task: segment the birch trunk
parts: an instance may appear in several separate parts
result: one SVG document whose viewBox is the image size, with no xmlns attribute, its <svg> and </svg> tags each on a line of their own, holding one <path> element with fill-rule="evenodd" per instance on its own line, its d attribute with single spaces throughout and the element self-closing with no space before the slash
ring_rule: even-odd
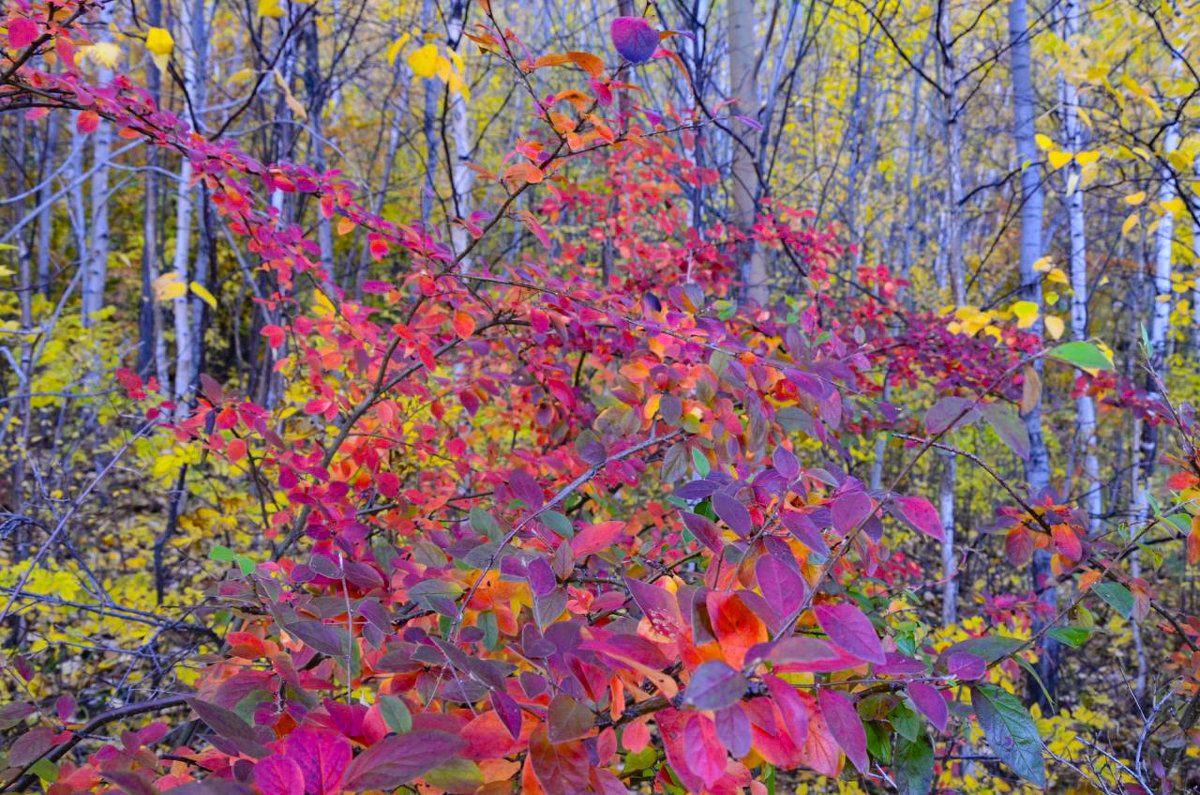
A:
<svg viewBox="0 0 1200 795">
<path fill-rule="evenodd" d="M 748 302 L 765 305 L 769 298 L 765 256 L 761 248 L 750 239 L 756 215 L 756 205 L 761 192 L 755 164 L 754 136 L 747 134 L 732 142 L 732 161 L 731 174 L 735 224 L 747 238 L 739 253 L 742 297 Z M 760 45 L 756 36 L 753 0 L 727 0 L 730 94 L 736 101 L 735 114 L 753 117 L 757 115 L 759 103 L 755 67 Z"/>
</svg>

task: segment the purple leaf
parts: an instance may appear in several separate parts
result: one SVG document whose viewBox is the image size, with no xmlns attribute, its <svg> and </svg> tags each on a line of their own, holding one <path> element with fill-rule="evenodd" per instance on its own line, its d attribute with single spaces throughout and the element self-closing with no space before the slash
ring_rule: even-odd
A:
<svg viewBox="0 0 1200 795">
<path fill-rule="evenodd" d="M 783 523 L 791 533 L 811 550 L 818 553 L 823 557 L 827 558 L 830 552 L 820 529 L 810 516 L 799 511 L 783 510 L 782 515 Z"/>
<path fill-rule="evenodd" d="M 822 604 L 817 606 L 814 612 L 821 628 L 838 647 L 862 660 L 878 664 L 885 664 L 887 660 L 881 643 L 869 619 L 854 605 L 846 602 L 835 604 Z"/>
<path fill-rule="evenodd" d="M 772 554 L 761 555 L 756 563 L 755 570 L 760 590 L 768 605 L 781 617 L 789 616 L 799 607 L 804 598 L 806 590 L 803 579 L 792 569 Z"/>
<path fill-rule="evenodd" d="M 651 59 L 659 43 L 659 33 L 643 19 L 638 17 L 617 17 L 611 24 L 611 37 L 614 45 L 620 55 L 632 63 L 637 64 L 643 63 Z"/>
<path fill-rule="evenodd" d="M 843 535 L 850 533 L 868 518 L 872 514 L 873 506 L 871 498 L 862 491 L 854 490 L 842 494 L 835 498 L 831 507 L 832 520 L 834 529 Z"/>
<path fill-rule="evenodd" d="M 734 497 L 724 492 L 717 492 L 712 497 L 712 506 L 717 515 L 721 519 L 737 534 L 744 537 L 750 534 L 754 527 L 752 518 L 749 512 L 741 502 Z"/>
<path fill-rule="evenodd" d="M 740 701 L 746 691 L 747 681 L 741 673 L 724 662 L 716 660 L 710 660 L 702 663 L 693 674 L 684 695 L 684 702 L 699 709 L 718 710 L 732 706 Z"/>
<path fill-rule="evenodd" d="M 849 759 L 861 773 L 869 769 L 866 734 L 861 720 L 853 703 L 839 692 L 823 689 L 818 692 L 819 705 L 830 733 Z"/>
<path fill-rule="evenodd" d="M 491 702 L 502 722 L 515 741 L 519 737 L 522 724 L 522 713 L 516 701 L 506 693 L 494 689 L 490 695 Z"/>
<path fill-rule="evenodd" d="M 718 554 L 722 551 L 725 545 L 716 526 L 708 518 L 689 512 L 681 512 L 685 526 L 703 544 Z"/>
<path fill-rule="evenodd" d="M 445 732 L 432 730 L 417 730 L 404 734 L 388 736 L 367 749 L 355 759 L 346 771 L 345 790 L 351 792 L 370 790 L 393 790 L 451 759 L 467 745 L 466 741 Z"/>
<path fill-rule="evenodd" d="M 776 447 L 773 452 L 772 457 L 773 463 L 776 470 L 783 477 L 790 482 L 795 480 L 800 475 L 800 468 L 799 463 L 794 454 L 782 447 Z"/>
<path fill-rule="evenodd" d="M 962 680 L 972 681 L 981 679 L 985 676 L 987 669 L 987 661 L 978 656 L 963 652 L 956 652 L 949 655 L 947 659 L 947 667 L 950 674 Z"/>
<path fill-rule="evenodd" d="M 718 739 L 726 746 L 734 758 L 740 759 L 748 754 L 752 748 L 753 738 L 750 720 L 739 702 L 715 712 L 714 721 Z"/>
<path fill-rule="evenodd" d="M 580 738 L 586 735 L 594 726 L 595 716 L 589 709 L 565 693 L 559 693 L 550 703 L 547 716 L 548 738 L 551 743 L 561 743 Z"/>
<path fill-rule="evenodd" d="M 946 701 L 940 692 L 931 685 L 921 682 L 910 682 L 907 686 L 907 691 L 917 709 L 928 718 L 933 725 L 941 732 L 945 732 L 948 721 L 949 713 Z"/>
<path fill-rule="evenodd" d="M 915 529 L 940 541 L 944 541 L 944 533 L 940 517 L 934 507 L 925 499 L 918 497 L 899 497 L 894 499 L 892 514 L 906 522 Z"/>
<path fill-rule="evenodd" d="M 966 398 L 954 396 L 940 398 L 926 413 L 924 419 L 927 432 L 934 434 L 940 434 L 958 422 L 969 424 L 975 420 L 974 413 L 971 409 L 972 401 Z M 958 419 L 961 414 L 962 420 Z"/>
</svg>

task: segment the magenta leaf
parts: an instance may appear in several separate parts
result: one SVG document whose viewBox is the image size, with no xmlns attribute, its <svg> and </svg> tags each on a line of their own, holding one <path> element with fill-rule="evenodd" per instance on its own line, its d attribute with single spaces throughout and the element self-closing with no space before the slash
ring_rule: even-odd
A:
<svg viewBox="0 0 1200 795">
<path fill-rule="evenodd" d="M 897 497 L 893 502 L 892 514 L 904 521 L 915 529 L 940 541 L 944 540 L 944 533 L 940 517 L 934 507 L 925 499 L 918 497 Z"/>
<path fill-rule="evenodd" d="M 793 685 L 773 675 L 765 675 L 763 679 L 767 686 L 772 699 L 783 718 L 788 732 L 791 736 L 797 747 L 803 747 L 807 739 L 809 719 L 809 710 Z"/>
<path fill-rule="evenodd" d="M 987 661 L 980 657 L 966 652 L 953 652 L 947 658 L 947 666 L 949 673 L 961 680 L 971 681 L 983 678 L 987 670 Z"/>
<path fill-rule="evenodd" d="M 699 709 L 716 710 L 727 708 L 741 700 L 747 687 L 747 681 L 741 673 L 724 662 L 716 660 L 710 660 L 702 663 L 693 674 L 684 695 L 684 702 Z"/>
<path fill-rule="evenodd" d="M 465 740 L 445 732 L 430 730 L 417 730 L 405 734 L 388 736 L 360 754 L 346 770 L 345 789 L 350 792 L 370 790 L 393 790 L 451 759 L 468 744 Z"/>
<path fill-rule="evenodd" d="M 819 704 L 830 733 L 849 759 L 861 773 L 870 769 L 867 754 L 867 740 L 865 730 L 854 704 L 839 692 L 823 689 L 818 692 Z"/>
<path fill-rule="evenodd" d="M 816 606 L 814 612 L 821 628 L 838 647 L 862 660 L 878 664 L 885 664 L 887 660 L 883 647 L 869 619 L 854 605 L 846 602 L 835 604 L 823 604 Z"/>
<path fill-rule="evenodd" d="M 302 770 L 294 760 L 288 757 L 276 755 L 259 761 L 254 768 L 254 782 L 263 795 L 291 795 L 304 792 L 305 784 Z"/>
<path fill-rule="evenodd" d="M 945 732 L 948 721 L 949 713 L 947 704 L 941 693 L 931 685 L 921 682 L 910 682 L 907 686 L 907 691 L 917 709 L 928 718 L 933 725 L 941 732 Z"/>
<path fill-rule="evenodd" d="M 714 715 L 714 724 L 718 738 L 729 751 L 734 758 L 740 759 L 748 754 L 752 750 L 753 738 L 751 723 L 740 703 L 736 703 L 729 707 L 716 711 Z"/>
<path fill-rule="evenodd" d="M 617 17 L 611 24 L 610 32 L 613 43 L 619 54 L 632 63 L 639 64 L 650 60 L 658 47 L 659 34 L 646 20 L 636 17 Z"/>
<path fill-rule="evenodd" d="M 682 733 L 684 760 L 691 772 L 701 779 L 709 789 L 723 776 L 727 762 L 726 750 L 719 739 L 711 721 L 698 713 L 694 713 L 688 718 Z"/>
<path fill-rule="evenodd" d="M 327 731 L 318 731 L 303 726 L 288 735 L 286 742 L 286 755 L 298 765 L 302 771 L 306 792 L 312 795 L 330 795 L 341 791 L 343 777 L 352 758 L 351 744 L 344 736 Z"/>
</svg>

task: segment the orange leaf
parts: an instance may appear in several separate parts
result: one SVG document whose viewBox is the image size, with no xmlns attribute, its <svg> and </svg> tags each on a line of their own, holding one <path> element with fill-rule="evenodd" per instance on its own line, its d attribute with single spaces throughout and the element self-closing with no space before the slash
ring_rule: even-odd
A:
<svg viewBox="0 0 1200 795">
<path fill-rule="evenodd" d="M 1075 561 L 1082 559 L 1083 555 L 1082 546 L 1078 537 L 1070 526 L 1063 524 L 1057 524 L 1052 527 L 1052 533 L 1055 546 L 1065 556 Z"/>
<path fill-rule="evenodd" d="M 542 182 L 544 178 L 544 173 L 535 165 L 525 161 L 521 161 L 508 166 L 505 170 L 503 177 L 506 180 L 518 181 L 535 184 Z"/>
<path fill-rule="evenodd" d="M 225 638 L 230 647 L 230 653 L 234 656 L 249 660 L 258 658 L 266 654 L 266 645 L 262 638 L 250 632 L 238 631 L 231 631 L 226 634 Z"/>
<path fill-rule="evenodd" d="M 752 647 L 770 639 L 765 625 L 734 593 L 713 591 L 706 595 L 706 605 L 721 650 L 727 663 L 736 668 L 742 667 L 746 652 Z"/>
<path fill-rule="evenodd" d="M 569 59 L 589 73 L 591 77 L 596 78 L 600 77 L 604 71 L 604 63 L 600 58 L 590 53 L 573 51 L 566 54 Z"/>
<path fill-rule="evenodd" d="M 1200 515 L 1193 518 L 1191 531 L 1188 536 L 1187 541 L 1187 556 L 1189 565 L 1195 566 L 1200 563 Z"/>
<path fill-rule="evenodd" d="M 453 320 L 453 328 L 460 338 L 465 340 L 472 336 L 475 328 L 475 321 L 466 311 L 459 310 L 455 312 Z"/>
<path fill-rule="evenodd" d="M 229 441 L 226 449 L 227 457 L 231 463 L 235 463 L 245 457 L 247 452 L 247 445 L 246 441 L 240 438 L 234 438 Z"/>
</svg>

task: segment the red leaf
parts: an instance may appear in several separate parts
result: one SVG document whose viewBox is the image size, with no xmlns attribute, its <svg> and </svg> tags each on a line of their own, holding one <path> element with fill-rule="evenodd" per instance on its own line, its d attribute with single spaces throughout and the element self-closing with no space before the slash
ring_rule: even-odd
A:
<svg viewBox="0 0 1200 795">
<path fill-rule="evenodd" d="M 632 63 L 637 64 L 650 60 L 658 46 L 660 38 L 659 33 L 640 17 L 617 17 L 611 24 L 610 32 L 613 43 L 619 54 Z"/>
<path fill-rule="evenodd" d="M 1062 554 L 1074 561 L 1082 560 L 1083 555 L 1082 545 L 1077 535 L 1070 526 L 1063 524 L 1057 524 L 1052 527 L 1052 537 L 1055 545 Z"/>
<path fill-rule="evenodd" d="M 718 738 L 712 721 L 698 713 L 693 713 L 686 722 L 682 733 L 684 760 L 690 770 L 703 781 L 706 787 L 711 788 L 723 776 L 727 763 L 727 755 L 726 750 Z"/>
<path fill-rule="evenodd" d="M 1035 547 L 1035 537 L 1033 532 L 1023 525 L 1019 525 L 1010 529 L 1006 536 L 1005 543 L 1005 552 L 1010 562 L 1015 566 L 1020 567 L 1029 562 L 1032 557 Z"/>
<path fill-rule="evenodd" d="M 886 664 L 886 656 L 881 643 L 869 619 L 854 605 L 847 602 L 835 604 L 820 604 L 814 610 L 819 626 L 839 648 L 863 660 L 879 664 Z"/>
<path fill-rule="evenodd" d="M 235 463 L 245 457 L 247 452 L 247 443 L 242 438 L 235 438 L 230 440 L 226 448 L 226 453 L 230 462 Z"/>
<path fill-rule="evenodd" d="M 573 556 L 577 559 L 583 558 L 607 548 L 621 535 L 626 525 L 625 521 L 610 521 L 587 526 L 571 539 L 570 546 Z"/>
<path fill-rule="evenodd" d="M 267 325 L 262 328 L 261 333 L 267 340 L 269 345 L 274 348 L 281 347 L 285 340 L 285 331 L 282 327 L 275 325 Z"/>
<path fill-rule="evenodd" d="M 918 497 L 901 497 L 894 500 L 894 504 L 898 510 L 892 514 L 897 515 L 915 529 L 940 541 L 944 540 L 944 533 L 940 517 L 936 509 L 925 499 Z"/>
<path fill-rule="evenodd" d="M 7 21 L 9 45 L 15 49 L 22 49 L 30 45 L 38 36 L 38 25 L 33 21 L 23 17 L 13 17 Z"/>
<path fill-rule="evenodd" d="M 266 645 L 262 638 L 250 632 L 232 631 L 226 634 L 225 638 L 226 642 L 230 647 L 229 652 L 234 656 L 246 659 L 256 659 L 266 654 Z"/>
<path fill-rule="evenodd" d="M 99 122 L 99 115 L 93 111 L 81 111 L 77 117 L 76 124 L 78 132 L 82 134 L 87 134 L 96 130 Z"/>
<path fill-rule="evenodd" d="M 382 260 L 389 252 L 389 243 L 385 240 L 380 238 L 376 238 L 370 241 L 369 249 L 371 256 L 377 261 Z"/>
<path fill-rule="evenodd" d="M 300 766 L 291 758 L 283 756 L 272 756 L 258 762 L 254 769 L 254 782 L 263 795 L 293 795 L 304 791 L 304 778 Z"/>
<path fill-rule="evenodd" d="M 404 734 L 388 736 L 361 753 L 346 770 L 345 789 L 351 792 L 370 790 L 394 790 L 451 759 L 468 744 L 465 740 L 445 732 L 433 730 L 415 730 Z"/>
<path fill-rule="evenodd" d="M 829 731 L 850 760 L 860 772 L 866 772 L 869 768 L 866 733 L 854 704 L 839 692 L 823 689 L 818 692 L 818 701 Z"/>
<path fill-rule="evenodd" d="M 589 781 L 589 755 L 582 741 L 576 740 L 555 745 L 549 741 L 546 728 L 540 727 L 529 738 L 529 759 L 536 777 L 547 795 L 577 795 L 587 790 Z"/>
<path fill-rule="evenodd" d="M 341 791 L 343 777 L 352 758 L 351 744 L 344 736 L 327 731 L 319 731 L 303 727 L 290 733 L 286 740 L 286 755 L 297 763 L 302 771 L 306 792 L 312 795 L 330 795 Z"/>
<path fill-rule="evenodd" d="M 907 685 L 908 693 L 914 704 L 930 721 L 941 732 L 945 732 L 949 716 L 948 707 L 944 698 L 938 690 L 929 684 L 918 682 L 912 682 Z"/>
</svg>

